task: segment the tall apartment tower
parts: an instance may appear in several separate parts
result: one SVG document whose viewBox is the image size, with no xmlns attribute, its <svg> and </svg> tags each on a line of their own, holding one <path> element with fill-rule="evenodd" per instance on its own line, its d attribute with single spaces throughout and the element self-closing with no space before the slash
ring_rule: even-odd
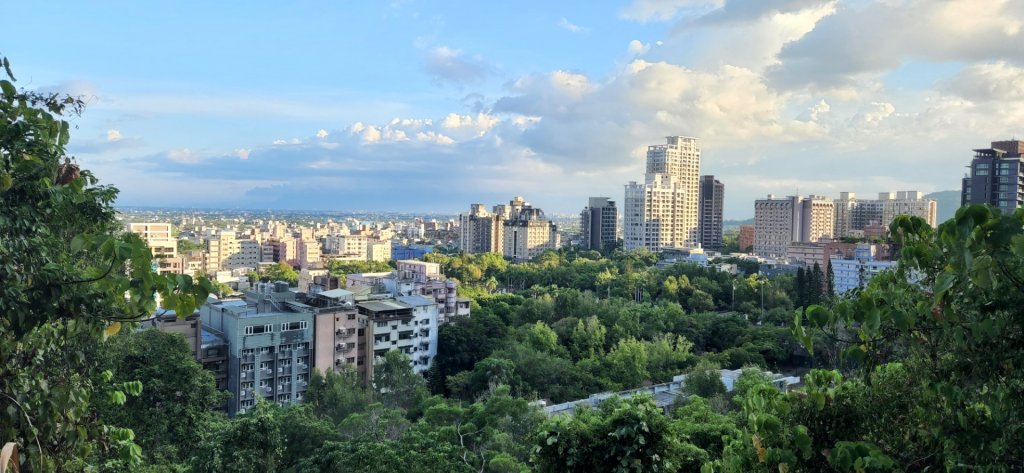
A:
<svg viewBox="0 0 1024 473">
<path fill-rule="evenodd" d="M 790 196 L 778 200 L 771 194 L 765 199 L 755 200 L 755 217 L 754 254 L 767 258 L 780 258 L 786 255 L 789 244 L 793 242 L 816 242 L 823 238 L 830 238 L 834 235 L 835 216 L 835 203 L 830 199 L 820 196 L 810 196 L 805 198 L 798 196 Z"/>
<path fill-rule="evenodd" d="M 630 182 L 625 188 L 624 213 L 624 245 L 627 250 L 642 248 L 657 251 L 666 248 L 695 246 L 700 241 L 698 215 L 700 159 L 701 154 L 697 138 L 670 136 L 665 145 L 653 145 L 648 147 L 645 183 Z"/>
<path fill-rule="evenodd" d="M 583 238 L 582 249 L 601 251 L 616 243 L 618 231 L 618 213 L 615 202 L 606 197 L 591 197 L 587 207 L 581 212 L 581 225 Z"/>
<path fill-rule="evenodd" d="M 711 175 L 700 176 L 699 187 L 700 202 L 699 207 L 699 238 L 701 246 L 706 249 L 717 251 L 723 247 L 723 217 L 724 185 Z"/>
<path fill-rule="evenodd" d="M 1024 205 L 1024 141 L 1017 140 L 991 142 L 991 147 L 973 150 L 975 154 L 971 162 L 969 174 L 963 178 L 961 205 L 976 204 L 988 204 L 998 208 L 1005 212 L 1009 212 Z"/>
<path fill-rule="evenodd" d="M 550 249 L 558 249 L 560 245 L 560 237 L 557 232 L 557 225 L 547 219 L 541 209 L 533 207 L 522 198 L 517 196 L 509 204 L 508 218 L 503 220 L 502 225 L 503 249 L 502 254 L 507 258 L 517 262 L 527 261 Z"/>
<path fill-rule="evenodd" d="M 505 217 L 502 206 L 497 206 L 494 213 L 489 213 L 482 204 L 472 204 L 468 214 L 459 214 L 459 246 L 462 251 L 472 254 L 493 252 L 502 253 L 502 224 Z"/>
</svg>

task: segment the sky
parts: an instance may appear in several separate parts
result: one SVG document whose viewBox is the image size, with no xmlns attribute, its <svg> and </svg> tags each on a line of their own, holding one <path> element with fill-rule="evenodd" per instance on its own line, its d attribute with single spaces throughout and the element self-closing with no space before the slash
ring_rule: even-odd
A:
<svg viewBox="0 0 1024 473">
<path fill-rule="evenodd" d="M 68 150 L 82 166 L 121 190 L 118 205 L 189 207 L 463 212 L 473 203 L 499 204 L 519 195 L 549 213 L 577 213 L 591 196 L 608 196 L 621 203 L 625 183 L 643 180 L 646 148 L 673 134 L 700 138 L 703 174 L 712 174 L 725 184 L 725 218 L 751 218 L 754 198 L 798 193 L 836 196 L 843 190 L 870 197 L 881 191 L 957 189 L 974 149 L 1024 133 L 1024 0 L 668 0 L 487 2 L 394 0 L 387 1 L 213 2 L 14 2 L 3 7 L 8 20 L 0 31 L 0 54 L 8 56 L 21 88 L 83 95 L 89 107 L 76 118 Z"/>
</svg>

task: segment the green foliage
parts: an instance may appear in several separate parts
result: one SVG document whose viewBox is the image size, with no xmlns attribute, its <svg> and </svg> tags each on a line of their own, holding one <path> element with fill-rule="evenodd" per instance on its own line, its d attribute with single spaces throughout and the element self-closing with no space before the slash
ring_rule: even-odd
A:
<svg viewBox="0 0 1024 473">
<path fill-rule="evenodd" d="M 706 399 L 721 395 L 725 393 L 726 388 L 721 379 L 720 370 L 718 365 L 708 360 L 700 360 L 686 375 L 684 389 L 689 394 L 699 396 Z"/>
<path fill-rule="evenodd" d="M 898 268 L 875 277 L 867 289 L 830 307 L 813 307 L 806 318 L 797 318 L 793 334 L 808 347 L 812 345 L 811 330 L 820 330 L 839 341 L 844 358 L 864 367 L 860 376 L 866 384 L 875 384 L 876 369 L 894 357 L 902 358 L 910 374 L 908 382 L 920 390 L 919 405 L 929 405 L 926 415 L 912 409 L 904 415 L 921 423 L 918 428 L 925 436 L 921 441 L 932 446 L 932 455 L 914 464 L 916 468 L 989 468 L 995 465 L 1024 465 L 1021 450 L 1015 446 L 1024 435 L 1024 373 L 1020 372 L 1024 362 L 1024 317 L 1019 316 L 1024 300 L 1024 210 L 1009 215 L 987 206 L 962 207 L 953 219 L 933 230 L 921 219 L 900 216 L 891 225 L 890 232 L 901 249 Z M 895 446 L 877 444 L 891 457 L 900 456 Z"/>
<path fill-rule="evenodd" d="M 332 275 L 343 276 L 349 274 L 383 272 L 389 272 L 394 270 L 395 266 L 393 261 L 347 261 L 333 260 L 328 263 L 327 268 Z"/>
<path fill-rule="evenodd" d="M 142 393 L 127 398 L 122 396 L 115 400 L 97 400 L 96 410 L 100 417 L 111 423 L 132 429 L 135 435 L 135 442 L 142 447 L 148 462 L 152 464 L 175 464 L 185 462 L 198 443 L 194 433 L 207 430 L 217 419 L 213 410 L 225 401 L 228 395 L 217 391 L 213 375 L 196 362 L 191 350 L 180 335 L 153 330 L 146 330 L 141 332 L 127 331 L 111 338 L 99 353 L 99 365 L 112 373 L 111 380 L 116 383 L 133 382 L 138 383 Z"/>
<path fill-rule="evenodd" d="M 283 461 L 286 445 L 286 440 L 281 431 L 282 421 L 278 408 L 260 399 L 255 408 L 237 417 L 229 423 L 225 423 L 212 437 L 199 448 L 191 466 L 192 471 L 197 473 L 210 472 L 240 473 L 247 472 L 264 472 L 269 473 L 279 471 L 284 467 Z"/>
<path fill-rule="evenodd" d="M 156 311 L 155 294 L 160 294 L 165 306 L 185 315 L 205 300 L 211 288 L 208 282 L 178 275 L 159 276 L 152 271 L 152 254 L 137 236 L 123 233 L 115 219 L 112 204 L 117 192 L 113 187 L 97 185 L 97 179 L 88 170 L 81 170 L 65 155 L 70 126 L 61 116 L 66 112 L 77 115 L 85 104 L 77 98 L 17 90 L 7 59 L 3 58 L 6 79 L 0 80 L 0 244 L 0 314 L 0 386 L 4 386 L 0 398 L 0 439 L 17 442 L 27 471 L 76 470 L 96 468 L 108 461 L 137 465 L 142 457 L 131 430 L 106 424 L 93 410 L 98 397 L 117 404 L 138 392 L 136 384 L 115 383 L 103 376 L 92 358 L 109 333 L 115 333 L 123 322 L 133 322 Z"/>
<path fill-rule="evenodd" d="M 676 471 L 678 458 L 682 452 L 682 447 L 672 433 L 669 421 L 654 404 L 650 397 L 636 396 L 625 400 L 614 398 L 604 401 L 598 409 L 579 408 L 574 415 L 557 416 L 547 421 L 539 430 L 535 438 L 534 461 L 538 472 L 643 472 Z"/>
<path fill-rule="evenodd" d="M 295 287 L 298 283 L 298 274 L 292 266 L 283 261 L 265 268 L 258 274 L 261 281 L 268 282 L 284 281 L 288 282 L 290 286 Z"/>
<path fill-rule="evenodd" d="M 373 401 L 373 393 L 365 387 L 358 373 L 350 367 L 344 365 L 336 370 L 328 370 L 324 375 L 318 370 L 314 370 L 310 377 L 305 397 L 305 402 L 311 405 L 316 415 L 330 419 L 335 424 L 339 424 L 351 414 L 365 411 Z"/>
<path fill-rule="evenodd" d="M 409 357 L 405 354 L 397 350 L 389 350 L 375 365 L 373 375 L 373 386 L 384 407 L 391 409 L 403 409 L 407 411 L 418 409 L 423 400 L 427 396 L 426 379 L 412 370 Z"/>
</svg>

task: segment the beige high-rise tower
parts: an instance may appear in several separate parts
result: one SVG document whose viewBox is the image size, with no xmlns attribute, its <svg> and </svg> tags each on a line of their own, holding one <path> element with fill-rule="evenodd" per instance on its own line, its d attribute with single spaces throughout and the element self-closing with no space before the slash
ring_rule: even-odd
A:
<svg viewBox="0 0 1024 473">
<path fill-rule="evenodd" d="M 699 241 L 698 228 L 699 184 L 701 152 L 696 138 L 677 136 L 669 136 L 665 145 L 653 145 L 648 147 L 645 179 L 644 183 L 630 182 L 625 188 L 623 231 L 625 250 L 644 248 L 654 251 L 676 247 L 695 247 Z"/>
</svg>

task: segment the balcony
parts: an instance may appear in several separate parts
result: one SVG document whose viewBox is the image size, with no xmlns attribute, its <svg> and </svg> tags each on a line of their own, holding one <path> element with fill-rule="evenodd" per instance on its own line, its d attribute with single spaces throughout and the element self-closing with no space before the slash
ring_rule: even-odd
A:
<svg viewBox="0 0 1024 473">
<path fill-rule="evenodd" d="M 349 344 L 338 344 L 336 347 L 336 352 L 341 353 L 346 353 L 351 351 L 354 347 Z"/>
</svg>

